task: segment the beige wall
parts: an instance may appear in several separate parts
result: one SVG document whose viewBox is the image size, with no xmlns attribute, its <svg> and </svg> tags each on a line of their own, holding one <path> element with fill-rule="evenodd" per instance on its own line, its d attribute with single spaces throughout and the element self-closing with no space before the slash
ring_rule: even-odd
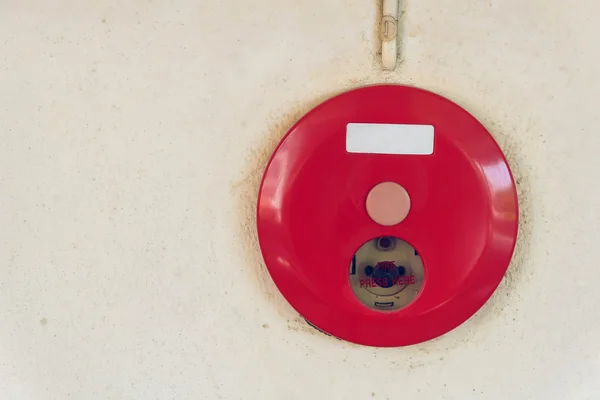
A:
<svg viewBox="0 0 600 400">
<path fill-rule="evenodd" d="M 376 59 L 376 2 L 355 0 L 148 1 L 0 0 L 0 391 L 2 399 L 162 399 L 597 399 L 600 394 L 600 357 L 599 226 L 600 124 L 600 24 L 600 3 L 592 1 L 532 0 L 411 0 L 406 3 L 401 66 L 393 73 L 380 72 Z M 329 338 L 308 327 L 281 297 L 262 266 L 254 234 L 254 200 L 263 166 L 280 137 L 301 114 L 319 102 L 345 89 L 372 82 L 405 82 L 439 92 L 468 109 L 488 127 L 508 155 L 519 185 L 522 213 L 520 242 L 514 264 L 495 296 L 476 316 L 451 333 L 432 342 L 404 349 L 361 348 Z"/>
</svg>

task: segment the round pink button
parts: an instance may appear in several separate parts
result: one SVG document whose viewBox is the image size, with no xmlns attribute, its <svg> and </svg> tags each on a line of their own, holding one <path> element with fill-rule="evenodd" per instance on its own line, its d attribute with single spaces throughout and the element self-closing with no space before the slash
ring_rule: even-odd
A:
<svg viewBox="0 0 600 400">
<path fill-rule="evenodd" d="M 399 223 L 406 218 L 410 209 L 410 198 L 406 190 L 400 185 L 394 182 L 382 182 L 373 187 L 369 193 L 366 200 L 366 210 L 371 219 L 378 224 L 385 226 L 391 226 Z"/>
</svg>

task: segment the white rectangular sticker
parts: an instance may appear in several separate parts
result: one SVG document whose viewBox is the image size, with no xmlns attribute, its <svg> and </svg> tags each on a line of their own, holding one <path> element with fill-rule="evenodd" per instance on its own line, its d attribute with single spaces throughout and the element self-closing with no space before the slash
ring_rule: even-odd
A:
<svg viewBox="0 0 600 400">
<path fill-rule="evenodd" d="M 352 153 L 385 154 L 408 155 L 429 155 L 433 154 L 434 141 L 434 127 L 430 125 L 390 124 L 348 123 L 346 133 L 346 151 Z"/>
</svg>

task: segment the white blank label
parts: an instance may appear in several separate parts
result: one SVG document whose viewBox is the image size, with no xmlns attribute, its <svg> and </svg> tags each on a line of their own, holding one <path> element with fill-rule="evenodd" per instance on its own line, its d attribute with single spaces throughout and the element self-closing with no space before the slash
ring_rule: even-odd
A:
<svg viewBox="0 0 600 400">
<path fill-rule="evenodd" d="M 430 125 L 386 124 L 348 123 L 346 133 L 346 151 L 352 153 L 386 154 L 407 155 L 429 155 L 433 154 L 434 137 L 434 127 Z"/>
</svg>

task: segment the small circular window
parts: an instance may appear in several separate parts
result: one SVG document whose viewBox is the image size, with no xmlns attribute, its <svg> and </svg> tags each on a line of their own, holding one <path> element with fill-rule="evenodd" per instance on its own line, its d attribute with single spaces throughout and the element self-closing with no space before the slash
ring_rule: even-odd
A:
<svg viewBox="0 0 600 400">
<path fill-rule="evenodd" d="M 354 293 L 363 304 L 373 309 L 388 311 L 397 310 L 406 306 L 414 300 L 422 287 L 424 276 L 424 271 L 421 258 L 413 246 L 398 238 L 389 236 L 374 238 L 362 245 L 353 257 L 350 267 L 350 283 Z"/>
</svg>

